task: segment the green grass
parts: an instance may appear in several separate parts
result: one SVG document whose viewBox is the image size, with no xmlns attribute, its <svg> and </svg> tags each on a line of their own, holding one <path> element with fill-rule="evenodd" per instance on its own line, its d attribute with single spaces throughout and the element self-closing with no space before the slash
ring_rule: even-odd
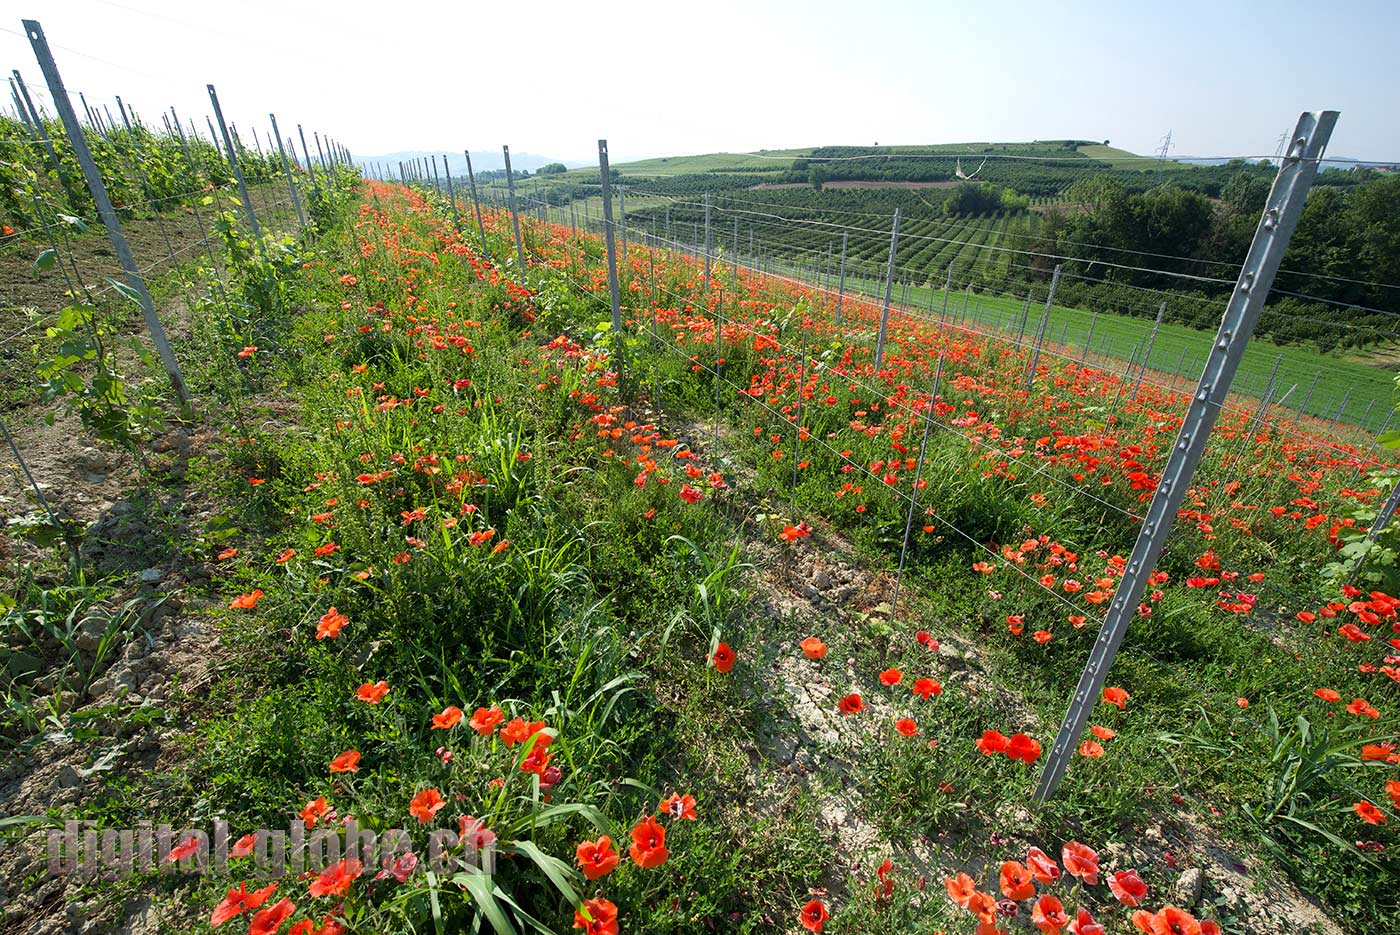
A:
<svg viewBox="0 0 1400 935">
<path fill-rule="evenodd" d="M 1235 394 L 1247 398 L 1236 403 L 1251 409 L 1262 396 L 1276 362 L 1281 358 L 1276 379 L 1275 400 L 1296 385 L 1282 407 L 1295 413 L 1307 401 L 1306 412 L 1330 425 L 1345 397 L 1347 401 L 1340 423 L 1356 427 L 1369 410 L 1367 429 L 1376 430 L 1393 402 L 1394 384 L 1388 372 L 1293 345 L 1278 345 L 1257 337 L 1248 344 L 1234 386 Z M 1055 305 L 1045 329 L 1046 344 L 1078 360 L 1092 323 L 1092 349 L 1102 366 L 1124 368 L 1136 347 L 1138 363 L 1153 326 L 1152 320 Z M 1176 386 L 1184 390 L 1199 377 L 1214 334 L 1164 321 L 1154 341 L 1147 380 L 1170 386 L 1172 377 L 1179 376 Z M 949 317 L 961 320 L 966 299 L 968 326 L 1017 338 L 1025 302 L 1023 297 L 955 292 L 948 300 Z M 909 306 L 914 313 L 936 318 L 943 306 L 943 289 L 918 286 L 909 288 Z M 1034 293 L 1021 342 L 1032 346 L 1044 312 L 1045 286 Z M 883 281 L 848 276 L 847 289 L 863 293 L 870 301 L 879 302 L 883 296 Z M 1369 433 L 1352 430 L 1345 439 L 1356 444 L 1368 444 Z M 902 292 L 895 286 L 894 302 Z M 1308 395 L 1315 378 L 1317 387 Z"/>
<path fill-rule="evenodd" d="M 630 311 L 664 306 L 688 346 L 677 353 L 644 332 L 599 331 L 602 248 L 594 237 L 566 245 L 522 217 L 527 250 L 548 260 L 525 272 L 531 297 L 502 279 L 515 273 L 508 217 L 487 216 L 494 276 L 452 237 L 444 203 L 413 204 L 379 187 L 363 215 L 345 208 L 324 240 L 295 244 L 295 262 L 269 266 L 244 256 L 231 283 L 242 317 L 232 334 L 221 303 L 202 307 L 187 345 L 193 385 L 221 388 L 210 419 L 250 418 L 265 430 L 230 432 L 191 478 L 212 510 L 208 542 L 189 544 L 191 557 L 237 542 L 212 575 L 229 658 L 174 769 L 115 782 L 84 807 L 104 823 L 227 817 L 239 828 L 282 824 L 315 795 L 377 827 L 403 823 L 409 797 L 427 785 L 448 794 L 440 825 L 484 815 L 516 852 L 494 880 L 501 895 L 562 933 L 579 894 L 614 899 L 628 932 L 787 931 L 814 887 L 830 887 L 831 933 L 963 930 L 969 920 L 942 897 L 940 875 L 1013 856 L 1000 845 L 1137 842 L 1145 825 L 1221 807 L 1215 826 L 1353 921 L 1395 901 L 1388 879 L 1345 860 L 1315 861 L 1317 838 L 1267 818 L 1296 714 L 1323 724 L 1318 679 L 1390 703 L 1394 691 L 1357 671 L 1348 645 L 1273 620 L 1282 598 L 1247 623 L 1181 583 L 1206 545 L 1181 530 L 1158 564 L 1173 580 L 1134 626 L 1111 679 L 1134 693 L 1127 712 L 1101 705 L 1094 720 L 1121 732 L 1104 760 L 1077 759 L 1062 796 L 1046 807 L 1029 802 L 1037 769 L 978 753 L 971 742 L 986 728 L 1030 731 L 1048 744 L 1096 631 L 1074 628 L 1036 575 L 1093 580 L 1130 548 L 1136 527 L 1066 492 L 1080 481 L 1121 509 L 1137 507 L 1139 491 L 1042 460 L 1042 476 L 989 471 L 981 449 L 951 427 L 932 433 L 920 485 L 863 476 L 862 465 L 912 460 L 918 421 L 878 398 L 897 386 L 839 358 L 867 361 L 873 334 L 845 335 L 793 312 L 811 305 L 782 283 L 758 280 L 732 320 L 774 338 L 715 345 L 712 316 L 688 258 L 633 256 L 621 273 Z M 1159 435 L 1158 414 L 1120 406 L 1111 431 L 1100 417 L 1113 386 L 1101 382 L 1086 401 L 1042 378 L 1029 411 L 1019 413 L 1018 362 L 968 346 L 944 376 L 944 402 L 977 409 L 998 431 L 981 437 L 1018 465 L 1038 435 L 1087 433 L 1114 449 Z M 348 923 L 372 931 L 467 930 L 492 892 L 359 881 L 344 904 Z M 1319 590 L 1322 536 L 1265 517 L 1256 537 L 1223 523 L 1211 545 L 1242 573 L 1256 568 L 1309 596 Z M 491 734 L 431 729 L 427 718 L 447 704 L 501 706 L 556 730 L 554 786 L 545 790 Z M 809 770 L 780 770 L 762 737 L 799 731 L 789 691 L 832 688 L 820 711 L 838 735 Z M 700 820 L 669 822 L 671 860 L 645 872 L 626 858 L 627 829 L 672 788 L 698 795 Z M 1267 506 L 1295 495 L 1272 438 L 1243 469 L 1214 445 L 1200 477 L 1246 483 L 1238 498 Z M 893 903 L 871 898 L 872 855 L 835 852 L 824 805 L 850 805 L 900 867 Z M 809 559 L 848 562 L 864 590 L 831 606 L 792 600 Z M 906 519 L 900 490 L 918 490 L 933 519 L 911 544 L 898 622 L 882 609 Z M 1352 834 L 1349 792 L 1314 775 L 1290 788 L 1303 815 Z M 1006 566 L 983 578 L 968 569 L 987 551 L 1035 535 L 1079 554 L 1065 567 L 1033 544 L 1024 582 Z M 790 344 L 799 331 L 825 363 L 801 420 L 811 440 L 794 439 Z M 621 868 L 585 885 L 572 870 L 573 844 L 606 829 L 624 850 Z M 976 295 L 966 305 L 970 325 L 1015 331 L 1024 299 Z M 916 373 L 899 391 L 926 392 L 927 346 L 896 320 L 896 346 Z M 1100 315 L 1108 359 L 1141 340 L 1151 322 Z M 888 666 L 945 683 L 935 700 L 876 683 Z M 204 917 L 230 881 L 208 878 L 180 885 L 180 902 Z M 1248 695 L 1260 720 L 1272 703 L 1287 704 L 1284 730 L 1252 729 L 1234 700 Z M 1165 325 L 1157 343 L 1163 358 L 1210 340 L 1203 332 Z M 880 710 L 846 720 L 833 712 L 834 698 L 857 685 Z M 954 661 L 915 642 L 916 625 L 971 650 Z M 1088 312 L 1055 307 L 1046 334 L 1088 330 Z M 739 651 L 735 672 L 721 676 L 704 659 L 720 637 Z M 768 393 L 718 393 L 708 364 L 722 354 L 734 388 L 767 385 Z M 776 530 L 799 515 L 818 526 L 810 542 L 778 543 Z M 1056 631 L 1045 646 L 1007 630 L 1007 613 Z M 365 756 L 356 775 L 329 775 L 326 763 L 351 747 Z M 825 662 L 803 659 L 793 643 L 811 633 L 830 643 Z M 343 632 L 323 639 L 316 621 L 332 604 L 349 617 Z M 382 678 L 392 687 L 381 705 L 356 701 L 355 686 Z M 1117 932 L 1129 925 L 1101 888 L 1088 897 Z M 1155 861 L 1143 871 L 1160 899 L 1176 875 Z M 937 315 L 944 293 L 920 286 L 910 302 Z M 1335 472 L 1315 494 L 1328 511 L 1347 473 Z M 321 913 L 298 880 L 282 881 L 309 917 Z M 217 351 L 247 345 L 258 352 L 230 369 Z M 264 590 L 254 609 L 224 609 L 231 595 Z M 918 717 L 918 739 L 895 734 L 896 713 Z M 700 503 L 682 503 L 682 477 L 704 489 Z M 879 281 L 853 278 L 847 285 L 877 294 Z M 865 486 L 844 498 L 835 486 L 848 478 Z M 490 527 L 489 544 L 469 542 L 465 533 Z M 1350 721 L 1329 737 L 1373 729 Z M 648 456 L 661 466 L 635 481 Z M 263 418 L 273 398 L 286 417 Z M 701 479 L 722 469 L 724 487 Z"/>
<path fill-rule="evenodd" d="M 1189 169 L 1190 165 L 1172 160 L 1159 160 L 1141 156 L 1119 148 L 1099 144 L 1094 145 L 1084 145 L 1077 148 L 1079 152 L 1090 158 L 1104 162 L 1116 169 L 1140 170 L 1151 171 Z"/>
</svg>

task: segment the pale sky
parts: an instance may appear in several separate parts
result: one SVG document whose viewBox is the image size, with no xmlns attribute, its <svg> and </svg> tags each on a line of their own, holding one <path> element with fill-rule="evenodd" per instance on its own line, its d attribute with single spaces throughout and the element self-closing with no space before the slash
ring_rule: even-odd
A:
<svg viewBox="0 0 1400 935">
<path fill-rule="evenodd" d="M 361 157 L 401 150 L 500 149 L 583 162 L 596 159 L 596 139 L 609 138 L 613 162 L 650 156 L 828 144 L 915 143 L 1085 138 L 1148 154 L 1171 129 L 1177 155 L 1270 155 L 1302 109 L 1341 110 L 1330 154 L 1400 162 L 1400 82 L 1389 62 L 1400 39 L 1400 3 L 1392 2 L 1044 2 L 829 2 L 825 0 L 716 0 L 708 3 L 620 0 L 377 3 L 246 0 L 17 0 L 0 20 L 0 58 L 37 92 L 44 84 L 19 19 L 41 20 L 69 90 L 113 107 L 116 93 L 151 119 L 171 104 L 203 127 L 209 106 L 204 84 L 215 83 L 226 115 L 243 129 L 275 111 L 286 135 L 300 122 L 335 137 Z"/>
</svg>

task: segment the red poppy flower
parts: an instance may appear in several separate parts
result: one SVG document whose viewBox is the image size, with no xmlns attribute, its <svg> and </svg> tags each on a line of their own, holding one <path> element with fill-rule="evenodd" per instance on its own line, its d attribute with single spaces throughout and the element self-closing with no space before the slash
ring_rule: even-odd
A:
<svg viewBox="0 0 1400 935">
<path fill-rule="evenodd" d="M 727 673 L 731 671 L 736 659 L 736 654 L 728 644 L 720 641 L 711 657 L 710 662 L 719 673 Z"/>
<path fill-rule="evenodd" d="M 813 899 L 804 906 L 799 915 L 799 920 L 803 927 L 814 933 L 821 933 L 825 922 L 829 917 L 829 912 L 822 901 Z"/>
<path fill-rule="evenodd" d="M 451 729 L 463 720 L 463 711 L 455 705 L 449 705 L 440 713 L 432 716 L 432 729 Z"/>
<path fill-rule="evenodd" d="M 327 801 L 323 795 L 306 803 L 299 815 L 307 828 L 313 828 L 320 818 L 330 811 Z"/>
<path fill-rule="evenodd" d="M 573 928 L 584 930 L 584 935 L 618 935 L 619 930 L 617 921 L 618 913 L 617 907 L 610 901 L 601 897 L 585 901 L 580 909 L 575 910 Z"/>
<path fill-rule="evenodd" d="M 1068 924 L 1068 920 L 1060 900 L 1052 895 L 1046 894 L 1039 897 L 1033 906 L 1032 915 L 1032 922 L 1039 930 L 1047 935 L 1059 935 Z"/>
<path fill-rule="evenodd" d="M 498 705 L 490 708 L 479 707 L 475 710 L 468 723 L 480 736 L 489 736 L 504 719 L 504 712 Z"/>
<path fill-rule="evenodd" d="M 253 851 L 257 841 L 257 835 L 254 833 L 249 833 L 236 840 L 230 851 L 230 857 L 235 858 L 241 858 L 250 855 Z"/>
<path fill-rule="evenodd" d="M 1032 898 L 1035 894 L 1035 886 L 1029 869 L 1019 862 L 1011 861 L 1001 863 L 999 875 L 999 883 L 1001 890 L 1006 897 L 1014 901 L 1019 901 Z"/>
<path fill-rule="evenodd" d="M 985 924 L 992 924 L 997 917 L 998 907 L 996 899 L 990 894 L 978 891 L 973 893 L 966 906 L 967 910 Z"/>
<path fill-rule="evenodd" d="M 1326 702 L 1335 703 L 1341 701 L 1341 695 L 1337 692 L 1329 688 L 1319 688 L 1314 690 L 1313 694 L 1317 697 Z"/>
<path fill-rule="evenodd" d="M 439 811 L 445 806 L 446 802 L 436 788 L 428 788 L 416 793 L 410 803 L 409 811 L 412 816 L 417 818 L 421 824 L 425 824 L 432 820 Z"/>
<path fill-rule="evenodd" d="M 803 639 L 800 645 L 807 658 L 816 660 L 823 659 L 827 652 L 827 645 L 813 635 Z"/>
<path fill-rule="evenodd" d="M 804 538 L 809 538 L 811 534 L 811 527 L 804 523 L 800 522 L 796 525 L 785 525 L 780 535 L 783 540 L 791 542 Z"/>
<path fill-rule="evenodd" d="M 249 935 L 273 935 L 296 909 L 296 904 L 289 899 L 283 898 L 277 903 L 254 914 L 250 922 Z"/>
<path fill-rule="evenodd" d="M 693 795 L 673 793 L 658 804 L 659 813 L 668 815 L 674 818 L 695 821 L 698 817 L 695 809 L 696 801 Z"/>
<path fill-rule="evenodd" d="M 1099 865 L 1097 852 L 1077 841 L 1070 841 L 1063 845 L 1061 856 L 1065 871 L 1091 885 L 1097 885 Z"/>
<path fill-rule="evenodd" d="M 895 726 L 897 731 L 904 736 L 911 737 L 918 733 L 918 728 L 916 722 L 912 719 L 905 717 L 897 720 Z"/>
<path fill-rule="evenodd" d="M 1090 729 L 1093 734 L 1099 739 L 1105 741 L 1115 739 L 1116 733 L 1113 729 L 1099 725 L 1093 725 Z"/>
<path fill-rule="evenodd" d="M 385 696 L 390 689 L 386 681 L 382 680 L 376 683 L 365 682 L 356 689 L 356 697 L 361 701 L 371 704 L 378 704 Z"/>
<path fill-rule="evenodd" d="M 260 589 L 256 589 L 252 592 L 240 595 L 232 600 L 229 605 L 231 609 L 250 609 L 254 608 L 259 600 L 264 596 L 264 592 Z"/>
<path fill-rule="evenodd" d="M 955 878 L 945 878 L 944 883 L 950 899 L 960 907 L 966 908 L 976 891 L 975 881 L 967 874 L 959 871 Z"/>
<path fill-rule="evenodd" d="M 1346 710 L 1353 715 L 1370 717 L 1374 719 L 1379 717 L 1379 711 L 1371 705 L 1365 699 L 1355 698 L 1352 702 L 1347 705 Z"/>
<path fill-rule="evenodd" d="M 1108 687 L 1103 690 L 1102 701 L 1116 706 L 1123 710 L 1126 710 L 1126 703 L 1132 696 L 1125 690 L 1118 687 Z"/>
<path fill-rule="evenodd" d="M 1105 751 L 1102 745 L 1094 741 L 1086 740 L 1079 745 L 1078 750 L 1079 754 L 1087 758 L 1099 758 L 1103 756 Z"/>
<path fill-rule="evenodd" d="M 838 701 L 838 709 L 842 715 L 849 715 L 863 710 L 864 706 L 861 696 L 857 693 L 850 693 Z"/>
<path fill-rule="evenodd" d="M 200 838 L 192 834 L 191 836 L 174 845 L 167 854 L 165 859 L 169 862 L 177 862 L 192 856 L 200 850 Z"/>
<path fill-rule="evenodd" d="M 1061 870 L 1054 860 L 1039 847 L 1032 847 L 1028 850 L 1026 863 L 1036 881 L 1045 884 L 1052 884 L 1061 877 Z"/>
<path fill-rule="evenodd" d="M 876 897 L 882 899 L 887 899 L 892 895 L 894 887 L 894 881 L 892 877 L 894 865 L 891 859 L 885 858 L 877 869 L 878 884 L 875 889 Z"/>
<path fill-rule="evenodd" d="M 1088 909 L 1080 908 L 1076 914 L 1076 918 L 1069 923 L 1068 930 L 1074 935 L 1105 935 L 1106 931 L 1105 926 L 1096 923 Z"/>
<path fill-rule="evenodd" d="M 1147 893 L 1147 887 L 1140 877 L 1135 869 L 1114 872 L 1109 878 L 1108 885 L 1115 898 L 1124 905 L 1131 907 L 1135 907 L 1141 904 Z"/>
<path fill-rule="evenodd" d="M 591 881 L 606 875 L 616 868 L 619 862 L 619 855 L 613 847 L 610 837 L 602 834 L 596 841 L 583 841 L 576 846 L 576 859 L 585 878 Z"/>
<path fill-rule="evenodd" d="M 327 612 L 320 617 L 317 633 L 317 639 L 336 638 L 343 627 L 349 622 L 349 618 L 332 605 Z"/>
<path fill-rule="evenodd" d="M 343 896 L 348 892 L 351 885 L 363 872 L 363 864 L 359 859 L 345 858 L 325 868 L 311 884 L 309 888 L 311 897 L 332 896 Z"/>
<path fill-rule="evenodd" d="M 880 673 L 879 680 L 883 686 L 890 687 L 896 685 L 902 680 L 902 674 L 898 668 L 889 668 Z"/>
<path fill-rule="evenodd" d="M 526 722 L 522 718 L 516 717 L 506 724 L 500 731 L 498 735 L 507 747 L 512 747 L 516 744 L 524 742 L 547 726 L 545 721 Z"/>
<path fill-rule="evenodd" d="M 939 695 L 942 691 L 942 687 L 939 682 L 931 678 L 919 678 L 914 683 L 911 691 L 927 700 L 932 696 Z"/>
<path fill-rule="evenodd" d="M 631 833 L 632 843 L 628 851 L 635 863 L 642 869 L 651 869 L 663 865 L 669 857 L 669 851 L 665 846 L 666 831 L 653 816 L 647 816 L 633 828 Z"/>
<path fill-rule="evenodd" d="M 211 926 L 217 927 L 238 915 L 258 908 L 278 889 L 278 883 L 272 883 L 265 887 L 251 892 L 247 890 L 247 882 L 242 882 L 237 889 L 229 889 L 225 897 L 214 909 L 210 919 Z"/>
<path fill-rule="evenodd" d="M 998 731 L 989 729 L 984 731 L 976 744 L 979 751 L 985 755 L 989 755 L 1006 752 L 1010 740 Z"/>
<path fill-rule="evenodd" d="M 1372 825 L 1379 825 L 1387 822 L 1387 818 L 1378 808 L 1368 801 L 1363 800 L 1355 803 L 1352 807 L 1358 816 L 1365 822 Z"/>
<path fill-rule="evenodd" d="M 1013 760 L 1020 760 L 1028 764 L 1033 764 L 1039 759 L 1042 749 L 1039 742 L 1023 733 L 1017 733 L 1010 736 L 1007 743 L 1006 755 Z"/>
<path fill-rule="evenodd" d="M 358 765 L 361 755 L 359 751 L 351 749 L 343 752 L 335 757 L 329 764 L 329 773 L 358 772 Z"/>
</svg>

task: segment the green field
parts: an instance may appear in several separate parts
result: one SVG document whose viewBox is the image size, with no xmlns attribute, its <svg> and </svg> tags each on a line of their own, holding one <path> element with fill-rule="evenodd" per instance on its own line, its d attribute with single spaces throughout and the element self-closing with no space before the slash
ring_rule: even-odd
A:
<svg viewBox="0 0 1400 935">
<path fill-rule="evenodd" d="M 1033 215 L 992 219 L 919 219 L 903 230 L 939 240 L 905 242 L 910 253 L 901 253 L 900 269 L 927 269 L 931 279 L 951 261 L 957 270 L 977 271 L 973 293 L 955 286 L 948 303 L 949 315 L 974 327 L 1032 344 L 1044 313 L 1045 285 L 1036 286 L 1022 334 L 1020 328 L 1026 296 L 1005 294 L 1002 280 L 1013 255 L 993 248 L 1002 243 L 1013 246 L 1030 233 Z M 1253 411 L 1278 363 L 1273 400 L 1284 397 L 1284 409 L 1366 430 L 1347 440 L 1362 445 L 1382 425 L 1392 406 L 1394 386 L 1390 369 L 1295 345 L 1280 345 L 1258 336 L 1249 344 L 1234 387 L 1241 398 L 1231 404 Z M 1044 329 L 1047 346 L 1078 360 L 1088 338 L 1091 362 L 1122 370 L 1130 358 L 1139 361 L 1153 326 L 1153 319 L 1056 304 Z M 1145 382 L 1184 389 L 1200 375 L 1213 333 L 1164 320 L 1154 341 Z M 883 234 L 863 248 L 849 250 L 847 289 L 877 303 L 884 294 L 883 269 L 889 243 Z M 627 200 L 630 234 L 634 242 L 650 231 L 650 214 L 675 200 L 654 196 L 630 195 Z M 895 284 L 894 302 L 904 297 L 912 313 L 937 315 L 942 308 L 943 288 Z M 698 214 L 673 208 L 673 238 L 682 242 L 691 240 Z M 764 266 L 791 277 L 814 282 L 812 267 L 768 257 Z M 725 259 L 733 255 L 731 224 L 717 220 L 713 237 L 716 253 Z M 576 200 L 574 218 L 581 226 L 585 216 L 602 218 L 601 197 Z M 829 237 L 812 231 L 799 247 L 812 256 L 825 249 Z M 555 223 L 570 224 L 569 209 L 551 208 L 548 218 Z M 738 253 L 747 254 L 748 228 L 743 227 Z M 957 283 L 966 284 L 967 276 L 959 273 Z M 1168 300 L 1169 318 L 1174 300 Z"/>
<path fill-rule="evenodd" d="M 1296 346 L 1279 346 L 1265 339 L 1253 339 L 1247 347 L 1234 388 L 1244 399 L 1231 402 L 1251 412 L 1264 392 L 1277 361 L 1275 400 L 1294 388 L 1282 407 L 1297 413 L 1306 400 L 1306 414 L 1328 422 L 1336 418 L 1343 399 L 1348 398 L 1340 420 L 1343 426 L 1357 426 L 1366 417 L 1366 433 L 1356 432 L 1343 440 L 1363 445 L 1387 416 L 1395 387 L 1388 372 Z M 1092 326 L 1090 362 L 1113 368 L 1124 368 L 1136 349 L 1138 362 L 1153 324 L 1150 320 L 1054 305 L 1045 329 L 1045 346 L 1078 360 Z M 1033 344 L 1044 313 L 1045 286 L 1035 289 L 1022 335 L 1019 330 L 1026 298 L 955 290 L 946 303 L 950 320 L 965 321 L 969 327 Z M 1185 389 L 1199 377 L 1214 334 L 1164 321 L 1153 344 L 1146 381 L 1165 385 Z M 910 285 L 905 306 L 913 313 L 937 318 L 943 307 L 943 289 Z M 847 293 L 858 293 L 874 303 L 882 300 L 884 285 L 882 279 L 847 276 Z M 907 294 L 896 285 L 894 302 Z M 794 266 L 781 271 L 800 276 Z"/>
</svg>

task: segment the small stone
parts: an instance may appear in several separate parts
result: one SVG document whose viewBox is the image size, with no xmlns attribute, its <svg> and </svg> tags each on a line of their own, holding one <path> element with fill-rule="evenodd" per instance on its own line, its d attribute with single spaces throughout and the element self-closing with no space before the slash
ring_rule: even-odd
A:
<svg viewBox="0 0 1400 935">
<path fill-rule="evenodd" d="M 819 570 L 812 576 L 811 583 L 813 587 L 823 591 L 832 587 L 832 579 L 829 573 L 825 570 Z"/>
<path fill-rule="evenodd" d="M 59 768 L 55 781 L 57 788 L 64 789 L 74 788 L 81 784 L 81 778 L 77 771 L 70 765 L 65 765 Z"/>
<path fill-rule="evenodd" d="M 162 569 L 154 567 L 144 569 L 141 573 L 140 579 L 143 584 L 156 584 L 164 577 L 164 573 Z"/>
<path fill-rule="evenodd" d="M 79 650 L 86 652 L 93 652 L 98 649 L 106 632 L 107 625 L 106 621 L 94 616 L 87 618 L 80 626 L 75 641 Z"/>
<path fill-rule="evenodd" d="M 1203 872 L 1198 868 L 1191 868 L 1182 872 L 1174 885 L 1173 891 L 1176 903 L 1185 908 L 1194 908 L 1200 901 L 1202 894 L 1204 878 Z"/>
</svg>

